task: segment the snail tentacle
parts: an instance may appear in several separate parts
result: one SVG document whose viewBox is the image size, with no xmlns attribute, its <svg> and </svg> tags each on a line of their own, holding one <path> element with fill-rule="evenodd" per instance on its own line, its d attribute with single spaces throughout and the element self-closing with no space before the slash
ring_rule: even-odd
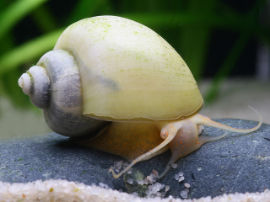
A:
<svg viewBox="0 0 270 202">
<path fill-rule="evenodd" d="M 120 177 L 137 163 L 142 161 L 147 160 L 157 155 L 158 152 L 159 154 L 161 150 L 162 152 L 164 148 L 173 140 L 176 135 L 178 130 L 181 128 L 181 123 L 180 125 L 178 121 L 176 127 L 171 127 L 171 123 L 170 125 L 166 127 L 166 125 L 161 131 L 160 136 L 165 140 L 162 142 L 157 146 L 151 150 L 144 154 L 138 157 L 134 160 L 123 170 L 120 173 L 116 174 L 113 169 L 110 169 L 109 172 L 111 172 L 114 178 L 116 179 Z"/>
<path fill-rule="evenodd" d="M 200 114 L 197 114 L 191 118 L 193 122 L 197 124 L 198 125 L 204 125 L 221 129 L 233 132 L 242 133 L 250 133 L 255 131 L 259 129 L 261 126 L 263 122 L 263 119 L 259 112 L 253 108 L 254 107 L 249 106 L 250 109 L 255 112 L 258 117 L 258 124 L 252 128 L 248 129 L 244 129 L 234 128 L 230 126 L 217 122 L 212 120 L 208 117 Z"/>
<path fill-rule="evenodd" d="M 196 115 L 188 119 L 180 121 L 178 122 L 182 123 L 182 127 L 177 133 L 173 140 L 170 142 L 169 147 L 171 151 L 171 157 L 164 170 L 159 177 L 160 178 L 164 177 L 169 170 L 172 164 L 176 162 L 179 159 L 187 155 L 200 148 L 204 144 L 210 142 L 219 140 L 227 136 L 227 132 L 217 137 L 213 137 L 199 136 L 202 132 L 201 125 L 204 125 L 221 129 L 233 132 L 244 133 L 250 133 L 256 131 L 262 124 L 262 117 L 254 108 L 250 107 L 259 116 L 259 120 L 258 124 L 254 127 L 249 129 L 243 129 L 233 128 L 224 124 L 219 123 L 214 121 L 207 117 L 200 114 L 196 114 Z M 176 124 L 175 122 L 170 124 Z"/>
</svg>

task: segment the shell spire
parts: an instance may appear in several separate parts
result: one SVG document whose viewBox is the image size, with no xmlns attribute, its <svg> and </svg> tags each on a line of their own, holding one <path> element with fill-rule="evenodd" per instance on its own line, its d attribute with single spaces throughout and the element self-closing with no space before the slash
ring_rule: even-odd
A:
<svg viewBox="0 0 270 202">
<path fill-rule="evenodd" d="M 25 94 L 29 96 L 31 92 L 32 84 L 30 76 L 28 73 L 23 73 L 25 74 L 22 74 L 18 81 L 18 84 L 22 89 Z"/>
<path fill-rule="evenodd" d="M 37 106 L 41 108 L 45 108 L 48 107 L 49 103 L 49 93 L 50 81 L 46 71 L 42 66 L 38 66 L 36 65 L 31 67 L 28 71 L 21 76 L 18 81 L 19 86 L 21 87 L 24 93 L 30 97 L 33 103 Z"/>
</svg>

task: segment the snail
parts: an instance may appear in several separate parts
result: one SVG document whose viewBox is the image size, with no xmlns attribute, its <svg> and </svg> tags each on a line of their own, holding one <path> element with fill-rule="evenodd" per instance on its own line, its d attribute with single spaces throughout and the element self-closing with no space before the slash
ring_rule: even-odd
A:
<svg viewBox="0 0 270 202">
<path fill-rule="evenodd" d="M 43 110 L 45 119 L 50 128 L 57 133 L 77 139 L 83 137 L 82 144 L 104 151 L 121 156 L 132 161 L 130 165 L 118 174 L 110 170 L 115 178 L 119 177 L 135 164 L 153 157 L 169 149 L 172 153 L 169 162 L 160 177 L 164 176 L 172 163 L 198 149 L 206 142 L 213 141 L 225 137 L 201 137 L 202 125 L 210 126 L 241 133 L 249 133 L 258 129 L 262 123 L 261 119 L 255 127 L 248 129 L 237 129 L 216 122 L 198 113 L 203 104 L 203 99 L 191 72 L 182 58 L 166 41 L 151 29 L 134 21 L 120 17 L 112 16 L 98 16 L 81 20 L 67 27 L 56 42 L 54 49 L 44 54 L 37 63 L 19 78 L 18 83 L 25 94 L 29 95 L 32 103 Z"/>
</svg>

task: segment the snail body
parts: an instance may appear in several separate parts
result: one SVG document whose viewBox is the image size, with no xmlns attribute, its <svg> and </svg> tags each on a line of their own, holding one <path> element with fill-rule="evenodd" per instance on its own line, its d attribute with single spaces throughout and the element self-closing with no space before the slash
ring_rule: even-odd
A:
<svg viewBox="0 0 270 202">
<path fill-rule="evenodd" d="M 215 122 L 197 113 L 203 105 L 203 100 L 192 74 L 183 59 L 167 42 L 156 33 L 145 26 L 131 20 L 114 16 L 100 16 L 81 20 L 69 26 L 60 36 L 53 50 L 43 55 L 38 63 L 21 76 L 18 82 L 24 93 L 29 95 L 34 104 L 43 109 L 45 118 L 51 129 L 60 134 L 74 138 L 83 137 L 89 138 L 83 144 L 124 157 L 132 161 L 131 165 L 119 174 L 112 173 L 116 178 L 120 176 L 136 163 L 150 158 L 169 149 L 172 151 L 172 157 L 165 171 L 171 163 L 197 149 L 203 144 L 216 138 L 205 139 L 199 137 L 201 130 L 201 125 L 207 125 L 240 132 L 250 132 L 256 130 L 260 127 L 261 122 L 254 128 L 247 130 L 234 129 Z"/>
</svg>

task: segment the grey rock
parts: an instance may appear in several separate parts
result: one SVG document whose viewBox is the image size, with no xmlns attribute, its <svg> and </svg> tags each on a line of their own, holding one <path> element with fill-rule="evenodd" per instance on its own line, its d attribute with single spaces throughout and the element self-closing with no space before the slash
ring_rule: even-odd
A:
<svg viewBox="0 0 270 202">
<path fill-rule="evenodd" d="M 270 187 L 270 125 L 264 124 L 259 130 L 251 134 L 245 135 L 241 135 L 234 133 L 229 133 L 229 136 L 216 142 L 207 143 L 198 150 L 185 158 L 178 161 L 178 165 L 176 169 L 171 169 L 169 173 L 159 182 L 170 186 L 168 194 L 179 198 L 184 190 L 188 198 L 197 198 L 205 196 L 215 196 L 227 193 L 261 192 Z M 119 157 L 87 148 L 82 148 L 71 143 L 68 138 L 53 133 L 42 137 L 20 140 L 6 141 L 0 143 L 0 181 L 11 182 L 29 182 L 37 180 L 56 179 L 62 179 L 79 182 L 90 185 L 93 184 L 104 184 L 111 188 L 126 191 L 128 190 L 126 184 L 122 178 L 115 180 L 107 170 L 114 164 L 114 162 L 123 160 Z M 150 174 L 153 168 L 161 172 L 164 168 L 171 153 L 167 152 L 159 156 L 150 160 L 140 163 L 133 169 L 142 172 L 145 176 Z M 220 121 L 233 127 L 244 128 L 248 128 L 253 127 L 256 123 L 252 121 L 225 119 Z M 202 135 L 219 135 L 224 132 L 217 129 L 206 127 Z M 184 175 L 184 181 L 179 183 L 175 178 L 175 175 L 182 171 Z M 190 188 L 185 187 L 184 183 L 188 183 Z"/>
</svg>

